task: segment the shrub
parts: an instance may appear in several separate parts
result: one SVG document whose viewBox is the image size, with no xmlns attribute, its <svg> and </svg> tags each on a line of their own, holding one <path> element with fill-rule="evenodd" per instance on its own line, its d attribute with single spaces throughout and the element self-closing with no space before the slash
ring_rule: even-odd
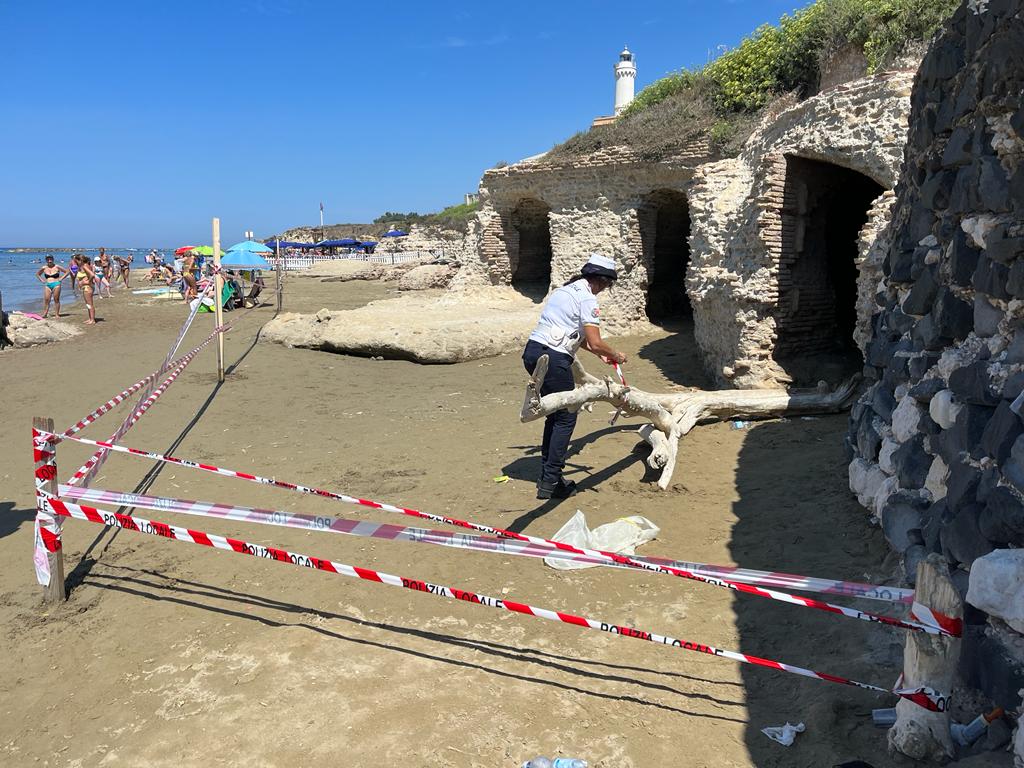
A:
<svg viewBox="0 0 1024 768">
<path fill-rule="evenodd" d="M 758 111 L 786 92 L 804 96 L 818 88 L 820 64 L 838 50 L 851 44 L 862 48 L 871 72 L 890 64 L 911 42 L 927 40 L 958 6 L 961 0 L 819 0 L 803 9 L 782 17 L 777 26 L 762 25 L 736 47 L 697 71 L 682 70 L 655 81 L 642 90 L 614 124 L 577 134 L 552 150 L 552 156 L 584 154 L 610 145 L 629 145 L 647 158 L 662 157 L 703 131 L 709 133 L 712 145 L 723 151 L 742 142 Z"/>
</svg>

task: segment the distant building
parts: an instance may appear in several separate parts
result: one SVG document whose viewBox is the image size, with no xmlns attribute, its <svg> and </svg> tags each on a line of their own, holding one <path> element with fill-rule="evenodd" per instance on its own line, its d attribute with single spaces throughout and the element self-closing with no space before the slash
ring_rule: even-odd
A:
<svg viewBox="0 0 1024 768">
<path fill-rule="evenodd" d="M 634 55 L 629 51 L 628 47 L 624 47 L 614 67 L 615 87 L 614 114 L 596 117 L 592 123 L 592 127 L 598 127 L 612 124 L 627 106 L 633 101 L 635 94 L 636 64 Z"/>
<path fill-rule="evenodd" d="M 464 193 L 464 204 L 469 205 L 474 204 L 479 202 L 479 193 Z"/>
</svg>

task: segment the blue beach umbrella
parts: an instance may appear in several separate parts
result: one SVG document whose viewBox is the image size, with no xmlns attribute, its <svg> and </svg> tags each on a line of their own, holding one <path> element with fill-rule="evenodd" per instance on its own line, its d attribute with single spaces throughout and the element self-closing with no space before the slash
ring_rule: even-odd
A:
<svg viewBox="0 0 1024 768">
<path fill-rule="evenodd" d="M 264 244 L 257 242 L 248 240 L 236 244 L 227 249 L 227 253 L 235 252 L 238 253 L 263 254 L 268 254 L 273 253 L 273 250 Z"/>
<path fill-rule="evenodd" d="M 383 237 L 403 237 L 408 236 L 408 233 L 400 230 L 393 229 L 383 234 Z"/>
</svg>

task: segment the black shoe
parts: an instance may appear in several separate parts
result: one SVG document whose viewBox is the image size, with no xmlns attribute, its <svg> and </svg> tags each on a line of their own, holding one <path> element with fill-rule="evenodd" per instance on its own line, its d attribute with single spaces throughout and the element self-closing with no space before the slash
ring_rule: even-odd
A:
<svg viewBox="0 0 1024 768">
<path fill-rule="evenodd" d="M 553 485 L 542 481 L 538 484 L 537 499 L 564 499 L 576 495 L 577 491 L 576 483 L 573 481 L 566 482 L 561 479 L 558 483 Z"/>
</svg>

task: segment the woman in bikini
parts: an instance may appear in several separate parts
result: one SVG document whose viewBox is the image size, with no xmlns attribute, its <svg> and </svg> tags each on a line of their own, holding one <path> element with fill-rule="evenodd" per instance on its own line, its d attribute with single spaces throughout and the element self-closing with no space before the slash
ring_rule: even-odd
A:
<svg viewBox="0 0 1024 768">
<path fill-rule="evenodd" d="M 197 297 L 197 285 L 194 270 L 195 257 L 190 252 L 186 252 L 183 257 L 181 273 L 183 282 L 186 289 L 184 298 L 187 303 Z"/>
<path fill-rule="evenodd" d="M 44 286 L 44 310 L 42 317 L 47 317 L 52 299 L 56 306 L 56 316 L 60 318 L 60 302 L 61 284 L 63 280 L 69 273 L 65 267 L 55 264 L 54 257 L 48 254 L 45 258 L 45 264 L 37 271 L 36 276 Z"/>
<path fill-rule="evenodd" d="M 88 319 L 84 324 L 96 324 L 93 300 L 93 284 L 96 279 L 96 274 L 89 258 L 81 254 L 76 254 L 74 258 L 79 267 L 77 277 L 88 312 Z"/>
<path fill-rule="evenodd" d="M 108 298 L 112 298 L 111 288 L 111 284 L 113 277 L 113 265 L 111 259 L 105 252 L 105 248 L 101 247 L 99 250 L 99 255 L 96 263 L 97 267 L 96 271 L 99 293 L 101 298 L 103 288 L 105 285 Z"/>
</svg>

